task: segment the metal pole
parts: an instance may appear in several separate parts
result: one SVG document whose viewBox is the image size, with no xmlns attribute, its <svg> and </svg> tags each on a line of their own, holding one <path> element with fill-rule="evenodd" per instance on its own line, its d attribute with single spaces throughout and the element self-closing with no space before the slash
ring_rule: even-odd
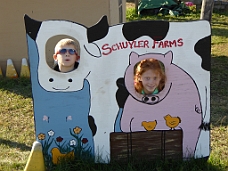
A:
<svg viewBox="0 0 228 171">
<path fill-rule="evenodd" d="M 204 0 L 202 1 L 201 14 L 200 19 L 204 19 L 209 21 L 210 23 L 211 21 L 211 20 L 214 4 L 214 0 Z"/>
<path fill-rule="evenodd" d="M 135 13 L 138 14 L 138 0 L 135 0 Z"/>
</svg>

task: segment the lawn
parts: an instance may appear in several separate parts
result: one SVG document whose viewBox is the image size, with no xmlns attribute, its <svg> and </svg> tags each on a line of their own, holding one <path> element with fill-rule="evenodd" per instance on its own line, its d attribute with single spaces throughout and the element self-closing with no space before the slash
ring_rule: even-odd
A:
<svg viewBox="0 0 228 171">
<path fill-rule="evenodd" d="M 131 163 L 127 164 L 96 164 L 80 162 L 81 163 L 63 163 L 54 169 L 57 170 L 123 170 L 127 170 L 131 171 L 138 170 L 153 170 L 160 171 L 173 170 L 177 171 L 182 170 L 193 170 L 197 171 L 202 170 L 228 170 L 228 98 L 228 45 L 228 13 L 214 12 L 213 14 L 211 26 L 212 26 L 212 44 L 211 75 L 211 155 L 207 161 L 201 160 L 171 162 L 167 161 L 143 162 L 136 165 Z M 23 170 L 27 161 L 31 148 L 32 144 L 35 139 L 33 113 L 33 106 L 30 79 L 12 79 L 0 78 L 0 162 L 0 171 L 8 171 Z M 195 11 L 185 16 L 176 17 L 170 16 L 139 16 L 134 13 L 134 6 L 127 9 L 127 21 L 144 20 L 152 19 L 153 20 L 157 19 L 162 20 L 176 21 L 195 20 L 199 19 L 200 13 Z"/>
</svg>

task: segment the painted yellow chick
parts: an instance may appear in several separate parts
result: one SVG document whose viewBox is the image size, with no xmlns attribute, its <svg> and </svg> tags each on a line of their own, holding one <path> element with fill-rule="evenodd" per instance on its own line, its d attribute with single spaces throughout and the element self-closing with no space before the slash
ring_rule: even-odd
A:
<svg viewBox="0 0 228 171">
<path fill-rule="evenodd" d="M 180 122 L 181 124 L 181 119 L 178 117 L 173 117 L 169 114 L 164 117 L 164 118 L 166 121 L 166 125 L 172 129 L 170 130 L 175 130 L 173 129 L 179 125 Z"/>
<path fill-rule="evenodd" d="M 147 121 L 149 122 L 145 121 L 142 122 L 142 126 L 148 131 L 154 130 L 157 124 L 157 121 L 156 120 L 152 121 Z"/>
<path fill-rule="evenodd" d="M 58 148 L 54 148 L 51 150 L 52 156 L 52 160 L 53 164 L 58 164 L 59 160 L 61 160 L 63 158 L 72 159 L 73 161 L 74 157 L 74 151 L 68 152 L 70 153 L 62 154 Z"/>
</svg>

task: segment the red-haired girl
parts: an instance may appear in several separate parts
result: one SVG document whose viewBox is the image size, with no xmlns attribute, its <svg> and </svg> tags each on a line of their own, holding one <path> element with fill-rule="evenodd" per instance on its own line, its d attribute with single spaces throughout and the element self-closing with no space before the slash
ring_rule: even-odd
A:
<svg viewBox="0 0 228 171">
<path fill-rule="evenodd" d="M 165 85 L 166 77 L 164 70 L 164 67 L 163 67 L 161 62 L 155 59 L 151 58 L 152 59 L 145 59 L 139 62 L 135 69 L 134 82 L 135 86 L 135 90 L 139 93 L 145 95 L 150 95 L 157 94 L 161 91 L 162 91 Z"/>
</svg>

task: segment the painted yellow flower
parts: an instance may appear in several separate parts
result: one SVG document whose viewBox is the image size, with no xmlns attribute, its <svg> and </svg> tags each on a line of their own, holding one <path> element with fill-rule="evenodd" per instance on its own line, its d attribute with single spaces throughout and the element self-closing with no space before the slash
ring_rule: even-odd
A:
<svg viewBox="0 0 228 171">
<path fill-rule="evenodd" d="M 77 126 L 73 129 L 73 130 L 75 134 L 79 134 L 82 130 L 83 129 Z"/>
<path fill-rule="evenodd" d="M 44 140 L 45 138 L 45 134 L 44 133 L 40 133 L 38 136 L 39 141 L 40 140 Z"/>
</svg>

